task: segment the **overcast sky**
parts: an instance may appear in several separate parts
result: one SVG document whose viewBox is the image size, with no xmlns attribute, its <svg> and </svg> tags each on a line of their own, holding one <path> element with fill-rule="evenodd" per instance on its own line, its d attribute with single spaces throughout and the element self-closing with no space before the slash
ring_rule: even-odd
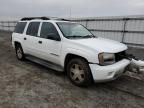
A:
<svg viewBox="0 0 144 108">
<path fill-rule="evenodd" d="M 0 0 L 0 16 L 46 16 L 65 17 L 70 17 L 68 16 L 75 17 L 88 17 L 107 16 L 112 16 L 131 15 L 143 15 L 144 13 L 144 0 Z M 71 13 L 70 11 L 71 9 Z"/>
</svg>

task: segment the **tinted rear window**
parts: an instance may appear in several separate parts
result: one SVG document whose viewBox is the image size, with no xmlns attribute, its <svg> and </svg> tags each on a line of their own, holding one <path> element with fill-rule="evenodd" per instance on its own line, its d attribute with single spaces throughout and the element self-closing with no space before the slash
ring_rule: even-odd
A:
<svg viewBox="0 0 144 108">
<path fill-rule="evenodd" d="M 18 22 L 15 28 L 14 32 L 17 33 L 23 33 L 24 29 L 26 25 L 26 22 Z"/>
<path fill-rule="evenodd" d="M 40 23 L 41 22 L 31 22 L 28 27 L 26 34 L 29 35 L 33 36 L 37 36 Z"/>
</svg>

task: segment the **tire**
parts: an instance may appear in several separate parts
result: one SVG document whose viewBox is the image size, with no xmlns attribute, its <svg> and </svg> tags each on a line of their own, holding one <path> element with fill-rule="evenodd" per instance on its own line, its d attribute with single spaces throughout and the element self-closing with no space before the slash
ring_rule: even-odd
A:
<svg viewBox="0 0 144 108">
<path fill-rule="evenodd" d="M 93 80 L 91 73 L 88 63 L 84 59 L 80 58 L 75 58 L 71 60 L 68 62 L 66 69 L 67 73 L 67 74 L 71 82 L 77 86 L 87 86 L 91 85 L 93 81 L 92 78 Z"/>
<path fill-rule="evenodd" d="M 23 61 L 25 58 L 25 54 L 24 56 L 23 50 L 20 44 L 17 44 L 15 47 L 16 55 L 17 59 Z"/>
</svg>

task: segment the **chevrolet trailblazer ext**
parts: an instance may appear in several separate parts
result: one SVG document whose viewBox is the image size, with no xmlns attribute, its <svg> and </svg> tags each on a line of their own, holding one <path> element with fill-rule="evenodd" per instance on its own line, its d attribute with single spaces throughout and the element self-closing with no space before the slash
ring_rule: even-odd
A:
<svg viewBox="0 0 144 108">
<path fill-rule="evenodd" d="M 16 57 L 20 60 L 24 60 L 26 58 L 42 64 L 47 66 L 58 71 L 66 72 L 69 78 L 75 85 L 80 86 L 87 86 L 93 82 L 109 81 L 115 79 L 123 74 L 127 66 L 129 65 L 130 61 L 124 58 L 125 52 L 127 50 L 127 46 L 121 43 L 111 40 L 96 37 L 82 25 L 72 22 L 67 21 L 63 19 L 54 19 L 52 20 L 46 17 L 39 17 L 35 18 L 24 18 L 20 20 L 17 24 L 15 29 L 12 35 L 12 44 L 15 49 L 16 53 Z"/>
</svg>

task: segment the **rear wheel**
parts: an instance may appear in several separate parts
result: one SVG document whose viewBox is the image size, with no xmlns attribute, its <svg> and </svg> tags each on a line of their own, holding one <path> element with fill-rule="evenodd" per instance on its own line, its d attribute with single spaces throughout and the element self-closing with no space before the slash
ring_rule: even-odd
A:
<svg viewBox="0 0 144 108">
<path fill-rule="evenodd" d="M 25 54 L 24 56 L 23 50 L 20 44 L 17 44 L 15 47 L 16 52 L 16 56 L 18 60 L 24 60 L 25 58 Z"/>
<path fill-rule="evenodd" d="M 70 60 L 68 64 L 67 65 L 67 72 L 68 76 L 72 83 L 73 83 L 78 86 L 87 86 L 91 84 L 92 82 L 92 77 L 90 69 L 88 64 L 84 59 L 80 58 L 75 58 L 71 60 Z"/>
</svg>

